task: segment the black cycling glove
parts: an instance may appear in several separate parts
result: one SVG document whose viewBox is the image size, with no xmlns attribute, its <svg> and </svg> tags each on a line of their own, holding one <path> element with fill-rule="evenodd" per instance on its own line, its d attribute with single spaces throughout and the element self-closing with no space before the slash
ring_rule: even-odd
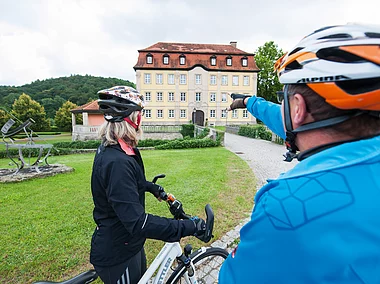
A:
<svg viewBox="0 0 380 284">
<path fill-rule="evenodd" d="M 164 190 L 163 187 L 157 184 L 147 181 L 145 186 L 146 190 L 145 191 L 149 192 L 155 196 L 156 198 L 160 198 L 160 193 L 165 191 Z"/>
<path fill-rule="evenodd" d="M 245 98 L 250 97 L 252 97 L 251 96 L 240 94 L 233 94 L 235 93 L 231 94 L 231 98 L 233 99 L 232 105 L 231 103 L 230 108 L 231 110 L 235 109 L 246 108 L 246 105 L 244 103 Z"/>
<path fill-rule="evenodd" d="M 205 242 L 206 224 L 204 220 L 196 216 L 195 216 L 190 219 L 191 220 L 193 221 L 196 228 L 196 230 L 194 234 L 194 236 L 201 240 L 201 241 Z"/>
</svg>

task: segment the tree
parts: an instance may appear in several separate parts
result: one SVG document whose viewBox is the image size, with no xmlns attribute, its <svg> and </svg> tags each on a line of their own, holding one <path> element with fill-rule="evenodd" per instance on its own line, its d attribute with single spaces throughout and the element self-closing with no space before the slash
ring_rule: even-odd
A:
<svg viewBox="0 0 380 284">
<path fill-rule="evenodd" d="M 70 110 L 71 110 L 77 107 L 77 105 L 69 101 L 66 101 L 62 106 L 56 113 L 55 120 L 55 124 L 60 130 L 65 131 L 72 131 L 71 126 L 72 128 L 72 116 Z M 82 117 L 80 114 L 76 114 L 76 122 L 79 124 L 83 123 L 82 122 Z"/>
<path fill-rule="evenodd" d="M 50 130 L 50 124 L 46 117 L 46 114 L 43 106 L 42 106 L 36 101 L 32 100 L 30 96 L 24 93 L 13 103 L 11 114 L 18 118 L 18 119 L 25 122 L 28 118 L 32 118 L 35 122 L 31 128 L 35 131 L 43 131 Z"/>
<path fill-rule="evenodd" d="M 0 109 L 0 129 L 10 118 L 9 114 L 4 110 L 2 109 Z"/>
<path fill-rule="evenodd" d="M 276 96 L 276 92 L 282 90 L 282 85 L 279 81 L 276 73 L 274 70 L 274 64 L 278 58 L 282 56 L 284 52 L 272 41 L 268 41 L 262 46 L 258 48 L 255 54 L 255 60 L 257 65 L 260 70 L 258 74 L 258 81 L 257 92 L 258 96 L 265 98 L 265 99 L 273 102 L 277 102 Z"/>
</svg>

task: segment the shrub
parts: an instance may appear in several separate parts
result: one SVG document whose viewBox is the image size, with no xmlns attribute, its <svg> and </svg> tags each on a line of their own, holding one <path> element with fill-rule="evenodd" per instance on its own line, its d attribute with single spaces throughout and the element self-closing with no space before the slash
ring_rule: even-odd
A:
<svg viewBox="0 0 380 284">
<path fill-rule="evenodd" d="M 181 125 L 182 128 L 180 132 L 181 133 L 183 137 L 189 136 L 190 137 L 194 137 L 194 124 L 185 124 Z"/>
<path fill-rule="evenodd" d="M 244 136 L 252 138 L 259 138 L 265 140 L 271 141 L 272 137 L 272 133 L 271 132 L 266 130 L 265 126 L 261 125 L 262 124 L 259 124 L 255 125 L 241 125 L 239 128 L 238 134 Z"/>
<path fill-rule="evenodd" d="M 155 149 L 161 150 L 166 149 L 178 149 L 195 148 L 216 147 L 220 145 L 218 142 L 208 138 L 204 139 L 193 139 L 173 140 L 161 145 L 155 147 Z"/>
</svg>

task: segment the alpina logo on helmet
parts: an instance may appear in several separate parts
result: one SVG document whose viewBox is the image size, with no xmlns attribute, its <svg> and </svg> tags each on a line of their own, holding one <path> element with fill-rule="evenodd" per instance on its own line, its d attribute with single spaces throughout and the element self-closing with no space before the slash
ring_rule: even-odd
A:
<svg viewBox="0 0 380 284">
<path fill-rule="evenodd" d="M 350 78 L 343 75 L 339 75 L 335 76 L 329 76 L 319 77 L 303 78 L 297 81 L 297 83 L 307 83 L 324 82 L 333 82 L 341 80 L 346 80 L 350 79 Z"/>
</svg>

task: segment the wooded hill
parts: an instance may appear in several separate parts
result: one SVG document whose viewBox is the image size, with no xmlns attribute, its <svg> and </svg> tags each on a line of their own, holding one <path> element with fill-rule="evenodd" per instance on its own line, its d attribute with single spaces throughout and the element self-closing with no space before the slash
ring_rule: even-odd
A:
<svg viewBox="0 0 380 284">
<path fill-rule="evenodd" d="M 79 106 L 84 104 L 97 98 L 97 91 L 119 85 L 125 85 L 135 87 L 135 84 L 129 81 L 116 78 L 110 78 L 98 77 L 87 75 L 72 75 L 68 77 L 53 78 L 42 80 L 38 80 L 28 84 L 17 87 L 13 86 L 0 86 L 0 106 L 10 111 L 14 102 L 22 93 L 26 93 L 28 95 L 34 100 L 40 103 L 45 109 L 47 117 L 53 119 L 57 111 L 67 100 Z"/>
</svg>

